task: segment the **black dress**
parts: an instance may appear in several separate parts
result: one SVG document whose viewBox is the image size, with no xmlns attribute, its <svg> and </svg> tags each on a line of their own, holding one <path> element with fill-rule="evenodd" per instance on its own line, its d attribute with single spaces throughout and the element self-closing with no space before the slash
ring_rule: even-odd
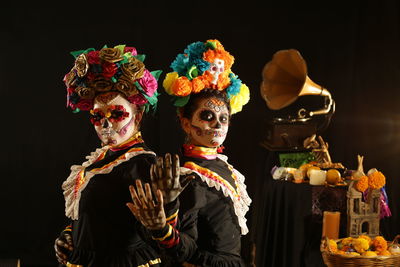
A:
<svg viewBox="0 0 400 267">
<path fill-rule="evenodd" d="M 251 201 L 247 194 L 244 183 L 244 177 L 228 164 L 225 156 L 219 155 L 214 159 L 206 159 L 199 157 L 183 157 L 184 163 L 180 173 L 184 175 L 194 173 L 196 177 L 182 192 L 176 204 L 179 208 L 178 217 L 166 219 L 169 223 L 162 231 L 152 231 L 153 237 L 157 239 L 161 247 L 165 248 L 168 254 L 179 263 L 185 262 L 203 267 L 214 266 L 226 267 L 245 266 L 240 254 L 241 248 L 241 235 L 247 234 L 246 220 L 244 216 L 248 209 Z"/>
<path fill-rule="evenodd" d="M 149 168 L 155 161 L 155 154 L 147 148 L 143 142 L 134 142 L 133 145 L 112 151 L 111 149 L 102 148 L 97 150 L 87 157 L 88 161 L 79 166 L 71 166 L 71 176 L 63 183 L 64 194 L 66 201 L 66 216 L 72 219 L 72 233 L 74 249 L 67 259 L 72 264 L 81 265 L 85 267 L 99 267 L 103 266 L 112 267 L 161 266 L 159 252 L 156 243 L 149 236 L 141 225 L 134 217 L 126 205 L 131 199 L 128 187 L 134 183 L 135 179 L 141 179 L 146 182 L 150 181 L 149 174 Z"/>
</svg>

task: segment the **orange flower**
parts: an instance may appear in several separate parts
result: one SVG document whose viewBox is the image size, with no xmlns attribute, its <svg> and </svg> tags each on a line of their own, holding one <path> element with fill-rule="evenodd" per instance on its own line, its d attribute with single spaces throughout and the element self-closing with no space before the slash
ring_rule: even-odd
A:
<svg viewBox="0 0 400 267">
<path fill-rule="evenodd" d="M 219 78 L 217 82 L 217 88 L 218 90 L 222 90 L 226 89 L 229 85 L 230 83 L 229 72 L 225 71 L 219 75 Z"/>
<path fill-rule="evenodd" d="M 368 187 L 369 181 L 368 177 L 364 175 L 365 176 L 360 177 L 355 186 L 356 190 L 361 191 L 359 192 L 364 192 Z"/>
<path fill-rule="evenodd" d="M 372 241 L 372 245 L 375 249 L 375 251 L 381 252 L 387 250 L 387 241 L 381 236 L 376 236 Z"/>
<path fill-rule="evenodd" d="M 205 88 L 205 85 L 203 81 L 200 77 L 195 77 L 197 78 L 192 79 L 191 84 L 192 82 L 192 92 L 194 93 L 198 93 Z"/>
<path fill-rule="evenodd" d="M 182 97 L 190 94 L 192 90 L 192 86 L 191 83 L 187 77 L 183 76 L 181 76 L 173 82 L 171 89 L 174 95 Z"/>
<path fill-rule="evenodd" d="M 379 255 L 384 256 L 389 256 L 392 254 L 387 250 L 383 250 L 385 251 L 381 251 L 379 254 Z"/>
<path fill-rule="evenodd" d="M 378 171 L 376 171 L 368 175 L 369 181 L 369 187 L 373 189 L 378 189 L 382 188 L 385 184 L 386 179 L 382 172 Z"/>
<path fill-rule="evenodd" d="M 204 51 L 203 58 L 204 60 L 209 62 L 212 63 L 216 60 L 214 59 L 219 59 L 224 61 L 224 69 L 225 71 L 230 69 L 232 66 L 234 62 L 234 57 L 222 48 L 222 49 L 218 47 L 218 44 L 216 49 L 210 49 L 205 52 Z"/>
</svg>

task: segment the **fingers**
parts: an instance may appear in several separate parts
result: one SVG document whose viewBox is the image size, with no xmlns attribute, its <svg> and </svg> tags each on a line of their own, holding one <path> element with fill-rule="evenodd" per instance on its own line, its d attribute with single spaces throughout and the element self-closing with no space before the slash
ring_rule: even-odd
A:
<svg viewBox="0 0 400 267">
<path fill-rule="evenodd" d="M 173 163 L 173 176 L 180 176 L 180 162 L 179 157 L 176 153 L 174 156 Z"/>
<path fill-rule="evenodd" d="M 72 235 L 68 234 L 66 234 L 65 237 L 66 241 L 68 245 L 68 248 L 71 252 L 73 249 Z"/>
<path fill-rule="evenodd" d="M 147 182 L 145 185 L 145 189 L 146 195 L 147 206 L 151 208 L 154 208 L 155 205 L 153 200 L 150 186 Z"/>
<path fill-rule="evenodd" d="M 168 153 L 166 153 L 164 161 L 164 177 L 169 178 L 168 180 L 172 178 L 173 176 L 172 164 L 171 155 Z"/>
<path fill-rule="evenodd" d="M 136 182 L 136 185 L 137 195 L 141 203 L 141 206 L 145 208 L 147 208 L 148 207 L 147 202 L 146 196 L 142 185 L 141 180 L 138 179 L 134 182 Z"/>
<path fill-rule="evenodd" d="M 174 156 L 173 163 L 173 180 L 173 188 L 179 188 L 180 184 L 179 182 L 180 174 L 180 166 L 179 157 L 176 153 Z"/>
<path fill-rule="evenodd" d="M 64 246 L 67 245 L 65 242 L 58 238 L 55 241 L 54 248 L 56 253 L 56 257 L 59 263 L 64 264 L 68 263 L 67 262 L 67 255 L 60 249 L 63 247 L 67 248 Z"/>
<path fill-rule="evenodd" d="M 129 192 L 130 190 L 131 197 L 135 206 L 138 207 L 142 206 L 138 196 L 135 189 L 133 185 L 130 185 L 129 188 Z"/>
<path fill-rule="evenodd" d="M 159 184 L 163 177 L 163 158 L 161 157 L 157 157 L 156 166 L 156 171 L 158 179 L 159 180 L 158 183 Z"/>
<path fill-rule="evenodd" d="M 161 206 L 162 211 L 163 209 L 164 202 L 163 198 L 163 195 L 161 191 L 162 190 L 157 190 L 156 195 L 157 200 L 158 204 L 158 206 Z"/>
</svg>

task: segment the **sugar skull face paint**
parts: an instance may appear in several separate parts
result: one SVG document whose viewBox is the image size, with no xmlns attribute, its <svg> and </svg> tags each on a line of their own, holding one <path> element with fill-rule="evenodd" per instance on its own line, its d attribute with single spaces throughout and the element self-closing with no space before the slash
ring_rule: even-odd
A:
<svg viewBox="0 0 400 267">
<path fill-rule="evenodd" d="M 139 130 L 139 124 L 143 114 L 137 109 L 136 105 L 132 104 L 118 93 L 108 93 L 97 97 L 96 97 L 90 119 L 95 129 L 98 136 L 104 145 L 119 145 L 127 140 Z"/>
<path fill-rule="evenodd" d="M 185 118 L 187 121 L 183 125 L 185 131 L 188 135 L 192 144 L 208 147 L 219 147 L 224 141 L 228 132 L 230 115 L 226 104 L 222 101 L 214 97 L 199 100 L 197 109 L 190 120 Z"/>
</svg>

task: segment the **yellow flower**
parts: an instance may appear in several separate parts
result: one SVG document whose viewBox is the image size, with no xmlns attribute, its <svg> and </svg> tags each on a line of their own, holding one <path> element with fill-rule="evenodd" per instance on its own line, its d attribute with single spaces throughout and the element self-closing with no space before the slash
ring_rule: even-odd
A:
<svg viewBox="0 0 400 267">
<path fill-rule="evenodd" d="M 180 75 L 176 72 L 169 72 L 171 73 L 167 73 L 165 78 L 163 82 L 163 87 L 164 87 L 166 92 L 170 95 L 172 94 L 171 88 L 173 83 L 179 76 Z"/>
<path fill-rule="evenodd" d="M 343 246 L 351 246 L 352 242 L 353 242 L 353 238 L 351 237 L 346 237 L 348 238 L 344 238 L 342 241 Z"/>
<path fill-rule="evenodd" d="M 335 253 L 337 250 L 337 244 L 334 240 L 330 239 L 329 238 L 328 245 L 328 246 L 331 252 Z"/>
<path fill-rule="evenodd" d="M 369 249 L 369 241 L 367 239 L 361 238 L 357 238 L 353 240 L 353 246 L 356 251 L 360 253 L 362 253 Z"/>
<path fill-rule="evenodd" d="M 370 237 L 366 235 L 360 235 L 359 238 L 362 238 L 367 240 L 370 246 L 372 243 L 372 241 Z"/>
<path fill-rule="evenodd" d="M 231 97 L 230 102 L 231 110 L 231 114 L 234 114 L 241 111 L 243 106 L 243 105 L 247 104 L 250 98 L 250 92 L 248 87 L 244 84 L 242 84 L 240 88 L 240 90 L 238 94 Z"/>
<path fill-rule="evenodd" d="M 373 251 L 366 251 L 361 255 L 369 257 L 373 257 L 377 256 L 377 253 Z"/>
</svg>

